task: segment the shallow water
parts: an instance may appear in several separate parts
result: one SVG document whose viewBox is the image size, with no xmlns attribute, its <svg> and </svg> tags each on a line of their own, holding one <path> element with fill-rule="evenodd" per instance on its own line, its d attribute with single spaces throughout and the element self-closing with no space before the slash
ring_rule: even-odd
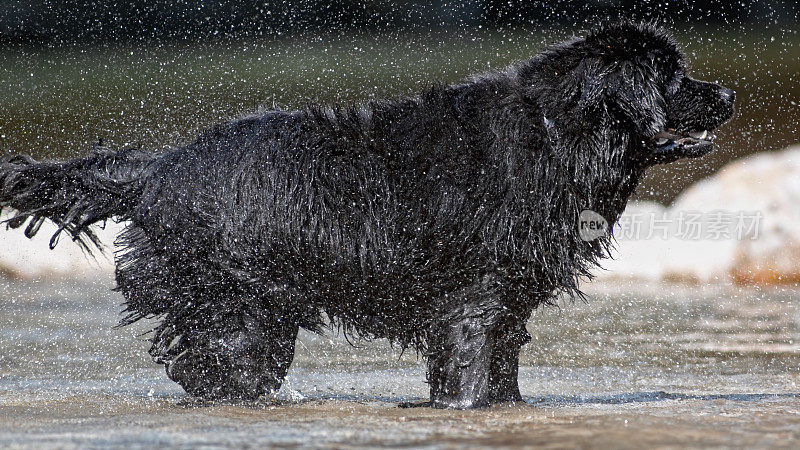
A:
<svg viewBox="0 0 800 450">
<path fill-rule="evenodd" d="M 590 301 L 537 310 L 529 325 L 534 341 L 523 350 L 520 382 L 527 403 L 472 411 L 449 411 L 397 408 L 395 404 L 427 397 L 423 366 L 412 350 L 402 355 L 384 342 L 362 343 L 356 350 L 339 337 L 302 334 L 292 370 L 276 401 L 247 406 L 203 404 L 190 399 L 146 356 L 148 324 L 114 329 L 122 298 L 109 290 L 110 282 L 91 284 L 68 282 L 0 282 L 0 447 L 71 447 L 121 445 L 133 447 L 219 445 L 260 446 L 370 446 L 413 445 L 438 447 L 537 445 L 554 447 L 595 446 L 633 447 L 670 446 L 797 447 L 800 443 L 800 291 L 604 284 L 587 287 Z"/>
</svg>

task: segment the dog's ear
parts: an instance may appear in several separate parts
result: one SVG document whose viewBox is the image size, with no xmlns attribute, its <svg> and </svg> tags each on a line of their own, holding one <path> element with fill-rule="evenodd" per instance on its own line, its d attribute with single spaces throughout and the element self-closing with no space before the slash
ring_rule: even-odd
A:
<svg viewBox="0 0 800 450">
<path fill-rule="evenodd" d="M 639 65 L 625 60 L 612 69 L 608 75 L 604 77 L 604 87 L 607 106 L 610 112 L 620 114 L 622 120 L 626 120 L 639 134 L 648 136 L 656 134 L 664 128 L 666 121 L 666 104 L 662 94 L 657 88 L 657 75 L 649 73 L 646 67 L 636 67 Z"/>
<path fill-rule="evenodd" d="M 598 58 L 586 58 L 576 65 L 574 69 L 559 81 L 558 88 L 563 98 L 571 97 L 577 99 L 552 106 L 567 113 L 565 119 L 575 126 L 583 127 L 594 122 L 605 114 L 612 114 L 614 120 L 618 120 L 642 135 L 654 135 L 663 129 L 666 121 L 666 107 L 664 98 L 657 88 L 657 75 L 648 74 L 642 69 L 637 67 L 631 62 L 623 62 L 612 65 L 606 64 Z"/>
</svg>

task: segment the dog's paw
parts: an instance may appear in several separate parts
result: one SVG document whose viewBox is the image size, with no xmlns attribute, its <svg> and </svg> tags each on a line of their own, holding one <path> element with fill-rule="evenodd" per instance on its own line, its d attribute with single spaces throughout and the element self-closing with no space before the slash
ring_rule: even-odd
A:
<svg viewBox="0 0 800 450">
<path fill-rule="evenodd" d="M 214 354 L 198 354 L 187 351 L 171 361 L 166 363 L 166 371 L 168 376 L 183 387 L 185 391 L 196 397 L 208 400 L 239 402 L 253 402 L 265 395 L 270 395 L 281 384 L 265 374 L 264 368 L 254 364 L 235 363 L 224 355 Z"/>
</svg>

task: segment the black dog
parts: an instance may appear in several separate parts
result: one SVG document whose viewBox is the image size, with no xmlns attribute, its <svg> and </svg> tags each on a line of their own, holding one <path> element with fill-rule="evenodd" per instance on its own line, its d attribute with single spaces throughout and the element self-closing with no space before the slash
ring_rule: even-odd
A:
<svg viewBox="0 0 800 450">
<path fill-rule="evenodd" d="M 127 302 L 125 325 L 149 316 L 162 320 L 152 335 L 151 355 L 166 366 L 167 374 L 191 394 L 204 398 L 248 400 L 278 389 L 291 363 L 299 327 L 320 332 L 326 318 L 348 336 L 382 338 L 421 350 L 428 360 L 429 406 L 467 408 L 521 399 L 517 381 L 519 348 L 531 339 L 524 327 L 533 309 L 560 294 L 580 295 L 577 282 L 609 252 L 611 236 L 582 240 L 577 221 L 582 211 L 591 210 L 613 225 L 647 166 L 705 154 L 712 149 L 711 131 L 733 115 L 733 91 L 688 77 L 680 49 L 664 31 L 648 25 L 623 23 L 603 26 L 581 39 L 547 48 L 542 54 L 502 71 L 479 75 L 462 85 L 433 87 L 414 98 L 384 101 L 353 108 L 312 108 L 300 112 L 272 111 L 217 126 L 186 146 L 157 156 L 136 150 L 111 151 L 100 147 L 89 157 L 58 163 L 16 157 L 0 165 L 0 206 L 17 209 L 9 225 L 33 236 L 47 218 L 88 248 L 96 242 L 90 226 L 112 216 L 130 223 L 118 242 L 116 281 Z"/>
</svg>

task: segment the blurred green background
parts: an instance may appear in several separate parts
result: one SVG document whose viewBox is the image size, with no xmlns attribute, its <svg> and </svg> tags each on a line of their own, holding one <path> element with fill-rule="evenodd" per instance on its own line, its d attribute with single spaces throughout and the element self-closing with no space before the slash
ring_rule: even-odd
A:
<svg viewBox="0 0 800 450">
<path fill-rule="evenodd" d="M 691 2 L 568 2 L 554 7 L 542 2 L 468 2 L 455 4 L 403 2 L 391 6 L 369 2 L 344 2 L 335 7 L 319 2 L 158 2 L 132 2 L 123 7 L 108 1 L 77 3 L 46 1 L 40 7 L 9 1 L 0 6 L 0 153 L 30 153 L 38 157 L 71 157 L 84 153 L 99 139 L 114 147 L 137 146 L 156 151 L 186 142 L 211 124 L 265 107 L 300 108 L 309 103 L 333 104 L 415 93 L 434 82 L 457 82 L 474 72 L 502 67 L 515 60 L 533 56 L 546 45 L 580 34 L 602 20 L 624 17 L 653 20 L 671 29 L 688 53 L 694 77 L 722 83 L 738 92 L 736 119 L 719 131 L 717 151 L 705 158 L 651 169 L 636 196 L 667 203 L 692 182 L 711 174 L 729 160 L 756 152 L 776 150 L 800 141 L 800 39 L 797 22 L 798 6 L 793 2 L 712 2 L 701 7 Z"/>
</svg>

